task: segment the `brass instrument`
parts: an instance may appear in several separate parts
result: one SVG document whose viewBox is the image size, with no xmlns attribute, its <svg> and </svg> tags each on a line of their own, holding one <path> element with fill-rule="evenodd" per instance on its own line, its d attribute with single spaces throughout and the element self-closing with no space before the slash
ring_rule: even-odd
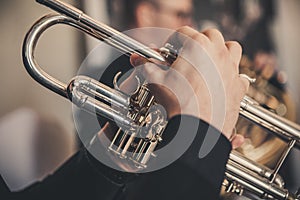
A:
<svg viewBox="0 0 300 200">
<path fill-rule="evenodd" d="M 257 68 L 255 62 L 250 60 L 246 55 L 243 55 L 240 64 L 240 73 L 249 75 L 251 77 L 255 77 L 256 81 L 255 83 L 251 84 L 247 92 L 247 95 L 256 100 L 260 105 L 274 113 L 287 119 L 293 121 L 297 120 L 296 119 L 295 105 L 289 92 L 286 88 L 287 79 L 283 71 L 276 70 L 275 63 L 271 64 L 267 64 L 262 68 Z M 245 143 L 237 150 L 252 160 L 271 168 L 275 167 L 276 163 L 287 144 L 283 141 L 247 120 L 240 117 L 236 126 L 237 133 L 242 135 L 246 138 Z M 271 60 L 273 56 L 269 54 Z"/>
<path fill-rule="evenodd" d="M 68 99 L 83 109 L 97 114 L 113 120 L 125 131 L 117 132 L 111 145 L 117 148 L 110 148 L 111 152 L 115 153 L 122 158 L 126 158 L 134 162 L 138 168 L 145 168 L 150 157 L 157 144 L 163 139 L 163 130 L 167 123 L 160 108 L 155 106 L 156 104 L 155 98 L 144 84 L 140 85 L 132 97 L 116 89 L 112 89 L 101 83 L 88 77 L 82 76 L 77 76 L 72 79 L 70 83 L 66 84 L 52 77 L 42 70 L 34 58 L 34 53 L 37 42 L 42 33 L 52 26 L 58 24 L 66 24 L 74 27 L 92 36 L 109 44 L 123 52 L 136 53 L 143 57 L 156 59 L 162 62 L 176 58 L 172 49 L 168 46 L 161 48 L 159 53 L 126 36 L 108 26 L 96 21 L 85 14 L 81 11 L 67 4 L 57 0 L 38 0 L 36 1 L 51 8 L 61 14 L 53 14 L 45 16 L 35 23 L 26 35 L 23 46 L 23 62 L 29 74 L 38 82 L 47 88 Z M 274 171 L 266 168 L 246 158 L 242 155 L 234 151 L 231 154 L 227 165 L 225 186 L 228 192 L 233 192 L 241 194 L 243 190 L 249 191 L 263 198 L 284 199 L 299 199 L 299 194 L 292 194 L 283 187 L 283 183 L 281 179 L 278 175 L 278 171 L 290 150 L 294 147 L 300 148 L 300 126 L 285 119 L 263 108 L 255 101 L 249 97 L 245 96 L 240 105 L 240 115 L 255 123 L 278 136 L 280 138 L 289 143 L 288 147 L 284 152 Z M 140 125 L 147 127 L 143 132 L 138 128 Z M 101 98 L 100 101 L 93 97 Z M 114 105 L 111 108 L 108 104 Z M 154 118 L 158 120 L 148 120 Z"/>
<path fill-rule="evenodd" d="M 236 125 L 236 130 L 238 134 L 243 134 L 246 140 L 243 145 L 234 151 L 230 156 L 237 161 L 242 163 L 243 161 L 236 157 L 238 155 L 243 157 L 248 160 L 248 164 L 252 163 L 253 167 L 250 169 L 257 169 L 257 166 L 261 166 L 258 171 L 254 170 L 257 174 L 263 174 L 267 180 L 271 180 L 270 176 L 275 170 L 279 168 L 278 162 L 284 154 L 287 149 L 289 144 L 272 134 L 271 134 L 265 129 L 252 123 L 248 120 L 240 116 Z M 249 75 L 251 77 L 255 77 L 256 81 L 250 85 L 247 95 L 256 100 L 260 105 L 274 113 L 289 120 L 295 120 L 296 116 L 294 109 L 294 105 L 288 92 L 284 87 L 286 80 L 278 80 L 278 74 L 283 72 L 276 72 L 274 66 L 268 65 L 262 70 L 257 70 L 254 63 L 247 56 L 243 55 L 239 67 L 240 73 Z M 280 187 L 284 187 L 284 181 L 278 174 L 273 181 Z M 236 199 L 235 194 L 223 193 L 223 199 Z M 231 185 L 231 187 L 236 188 L 237 193 L 241 192 L 242 188 L 235 184 Z M 227 181 L 225 180 L 224 185 L 228 185 Z M 273 84 L 276 80 L 277 87 Z M 274 79 L 269 83 L 271 77 Z"/>
</svg>

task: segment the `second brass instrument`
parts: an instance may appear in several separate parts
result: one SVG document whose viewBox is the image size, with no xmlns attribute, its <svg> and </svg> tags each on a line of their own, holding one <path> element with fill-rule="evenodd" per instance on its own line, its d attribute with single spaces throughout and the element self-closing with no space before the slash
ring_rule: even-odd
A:
<svg viewBox="0 0 300 200">
<path fill-rule="evenodd" d="M 49 15 L 44 17 L 34 24 L 27 34 L 23 46 L 23 62 L 28 72 L 34 79 L 47 88 L 77 104 L 81 108 L 90 111 L 116 121 L 122 128 L 134 130 L 134 135 L 141 120 L 147 118 L 150 114 L 160 113 L 159 109 L 154 111 L 148 110 L 138 119 L 139 123 L 134 119 L 123 113 L 113 109 L 109 106 L 100 102 L 93 98 L 93 96 L 101 97 L 103 101 L 116 105 L 121 109 L 132 105 L 132 101 L 131 97 L 117 90 L 108 87 L 88 77 L 78 76 L 73 78 L 71 82 L 66 84 L 52 77 L 42 70 L 34 58 L 34 51 L 39 38 L 44 31 L 54 25 L 62 23 L 75 27 L 92 36 L 107 43 L 123 52 L 136 53 L 146 58 L 153 58 L 163 62 L 176 56 L 168 46 L 161 49 L 160 53 L 154 51 L 140 43 L 115 30 L 108 26 L 96 21 L 83 13 L 83 12 L 69 5 L 57 0 L 39 0 L 37 1 L 51 8 L 61 14 Z M 240 105 L 240 115 L 252 121 L 258 125 L 275 134 L 280 138 L 289 143 L 288 147 L 281 157 L 279 162 L 274 170 L 270 170 L 250 161 L 237 153 L 233 152 L 227 164 L 226 177 L 227 182 L 224 183 L 228 192 L 233 192 L 242 193 L 243 190 L 247 190 L 263 198 L 284 199 L 299 199 L 299 194 L 292 194 L 284 188 L 277 174 L 288 153 L 294 146 L 300 148 L 300 126 L 285 119 L 265 109 L 252 99 L 245 96 Z M 131 137 L 125 141 L 125 147 L 122 143 L 121 151 L 112 150 L 118 155 L 128 158 L 138 165 L 136 167 L 147 167 L 147 163 L 158 142 L 163 139 L 162 133 L 167 122 L 158 114 L 159 121 L 148 124 L 150 127 L 158 125 L 161 127 L 151 134 L 151 140 L 148 138 L 141 139 L 143 149 L 137 148 L 127 152 L 126 146 L 131 145 L 135 138 Z M 156 103 L 150 99 L 154 98 L 142 84 L 138 89 L 137 96 L 145 94 L 147 99 L 149 98 L 150 107 Z M 140 115 L 139 111 L 135 114 Z"/>
</svg>

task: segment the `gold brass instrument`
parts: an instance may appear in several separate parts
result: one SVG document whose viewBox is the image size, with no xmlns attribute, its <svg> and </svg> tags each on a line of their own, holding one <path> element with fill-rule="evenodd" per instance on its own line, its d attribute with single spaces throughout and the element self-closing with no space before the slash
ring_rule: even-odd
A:
<svg viewBox="0 0 300 200">
<path fill-rule="evenodd" d="M 132 97 L 116 89 L 112 89 L 97 81 L 85 76 L 77 76 L 72 79 L 70 83 L 66 84 L 52 77 L 42 70 L 34 58 L 34 53 L 37 42 L 42 33 L 52 26 L 58 24 L 66 24 L 74 27 L 94 37 L 107 43 L 123 52 L 136 53 L 146 58 L 153 58 L 163 62 L 177 58 L 170 46 L 162 47 L 158 53 L 108 26 L 96 21 L 85 14 L 81 11 L 67 4 L 57 0 L 38 0 L 36 1 L 51 8 L 59 13 L 45 16 L 35 23 L 26 35 L 23 46 L 23 62 L 29 74 L 38 82 L 47 88 L 68 99 L 84 110 L 89 111 L 113 120 L 125 131 L 121 132 L 117 131 L 112 143 L 117 148 L 109 150 L 122 158 L 127 158 L 135 163 L 137 167 L 147 167 L 147 163 L 150 158 L 152 153 L 159 141 L 163 139 L 163 130 L 167 123 L 159 107 L 155 107 L 156 103 L 155 98 L 144 84 L 140 85 Z M 285 119 L 263 108 L 256 101 L 246 96 L 242 100 L 240 107 L 240 115 L 273 133 L 289 144 L 273 171 L 252 161 L 235 151 L 231 153 L 227 166 L 226 173 L 226 180 L 224 183 L 228 192 L 234 192 L 240 194 L 246 190 L 262 198 L 277 199 L 299 199 L 299 194 L 293 194 L 284 188 L 283 182 L 277 173 L 289 152 L 294 146 L 300 148 L 300 126 Z M 148 127 L 142 131 L 138 128 L 140 125 Z M 94 98 L 95 97 L 100 98 L 100 101 Z M 115 105 L 112 107 L 107 104 Z"/>
<path fill-rule="evenodd" d="M 255 62 L 251 61 L 248 57 L 244 55 L 241 60 L 240 65 L 240 73 L 249 75 L 251 77 L 255 77 L 255 83 L 251 84 L 247 92 L 247 95 L 256 100 L 260 105 L 282 117 L 295 122 L 296 116 L 295 109 L 295 105 L 289 92 L 285 87 L 288 79 L 284 76 L 284 72 L 276 70 L 275 63 L 271 64 L 266 64 L 264 68 L 259 68 L 255 67 Z M 247 157 L 254 161 L 269 167 L 274 168 L 279 157 L 287 144 L 283 141 L 247 120 L 240 117 L 236 126 L 237 133 L 242 135 L 246 138 L 245 143 L 237 150 Z M 269 55 L 271 60 L 273 55 Z"/>
<path fill-rule="evenodd" d="M 256 100 L 259 104 L 272 112 L 289 120 L 295 120 L 296 117 L 294 105 L 288 91 L 283 87 L 287 80 L 281 75 L 285 72 L 278 71 L 280 72 L 275 71 L 275 66 L 271 65 L 265 65 L 265 68 L 260 69 L 256 69 L 255 64 L 248 57 L 244 55 L 241 60 L 240 65 L 240 73 L 249 75 L 251 77 L 255 77 L 256 81 L 250 85 L 247 95 Z M 236 126 L 237 133 L 244 135 L 245 141 L 242 146 L 235 150 L 239 152 L 250 161 L 256 165 L 261 165 L 261 167 L 270 172 L 275 171 L 278 166 L 278 160 L 282 159 L 281 157 L 289 144 L 274 135 L 269 133 L 264 129 L 254 124 L 240 116 Z M 278 174 L 275 182 L 281 187 L 285 185 L 281 177 Z M 228 194 L 223 194 L 224 199 L 235 199 L 233 194 Z M 270 77 L 273 79 L 269 82 Z M 276 86 L 272 84 L 278 84 Z"/>
</svg>

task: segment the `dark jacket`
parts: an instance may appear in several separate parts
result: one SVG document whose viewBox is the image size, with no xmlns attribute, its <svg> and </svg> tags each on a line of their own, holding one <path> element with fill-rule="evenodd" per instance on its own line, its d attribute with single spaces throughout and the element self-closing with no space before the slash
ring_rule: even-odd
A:
<svg viewBox="0 0 300 200">
<path fill-rule="evenodd" d="M 225 167 L 231 148 L 230 142 L 218 131 L 210 126 L 210 134 L 215 135 L 218 139 L 217 143 L 207 156 L 201 159 L 199 157 L 199 151 L 209 126 L 208 124 L 196 118 L 189 116 L 176 116 L 170 120 L 164 134 L 173 133 L 171 132 L 177 129 L 178 122 L 182 121 L 185 125 L 181 131 L 185 134 L 189 134 L 190 123 L 199 123 L 197 134 L 192 144 L 182 156 L 170 165 L 162 169 L 152 172 L 141 174 L 133 174 L 121 172 L 110 168 L 97 161 L 84 147 L 58 169 L 54 174 L 49 176 L 42 181 L 34 184 L 20 192 L 10 193 L 2 180 L 0 180 L 1 192 L 1 199 L 24 200 L 63 200 L 67 199 L 108 200 L 142 200 L 191 199 L 218 199 L 222 182 L 224 177 Z"/>
</svg>

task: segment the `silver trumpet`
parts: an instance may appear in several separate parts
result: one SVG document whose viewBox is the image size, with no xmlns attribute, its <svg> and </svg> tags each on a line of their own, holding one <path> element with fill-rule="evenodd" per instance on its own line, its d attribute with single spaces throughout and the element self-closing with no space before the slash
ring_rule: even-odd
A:
<svg viewBox="0 0 300 200">
<path fill-rule="evenodd" d="M 156 106 L 155 98 L 151 93 L 145 84 L 140 84 L 133 95 L 127 95 L 117 89 L 113 89 L 95 80 L 85 76 L 76 76 L 67 84 L 56 79 L 43 71 L 34 58 L 34 52 L 39 38 L 44 31 L 56 24 L 65 24 L 70 25 L 96 38 L 105 42 L 123 52 L 130 54 L 135 53 L 146 58 L 156 59 L 162 62 L 172 62 L 176 57 L 173 50 L 169 45 L 162 48 L 157 52 L 125 35 L 100 22 L 96 21 L 79 10 L 67 4 L 57 0 L 37 0 L 37 2 L 46 5 L 60 14 L 52 14 L 44 16 L 34 24 L 25 37 L 23 45 L 23 61 L 27 71 L 35 80 L 47 88 L 60 95 L 70 100 L 82 109 L 105 117 L 114 121 L 121 127 L 117 132 L 112 140 L 109 150 L 122 158 L 127 158 L 133 162 L 136 167 L 142 168 L 147 167 L 147 164 L 156 146 L 163 138 L 162 134 L 167 122 L 162 113 L 161 109 Z M 240 115 L 269 131 L 288 143 L 286 150 L 282 154 L 280 159 L 275 168 L 271 170 L 252 161 L 235 151 L 232 152 L 228 161 L 226 171 L 224 185 L 227 192 L 232 192 L 242 195 L 244 190 L 254 194 L 263 199 L 282 199 L 291 200 L 300 199 L 299 193 L 294 194 L 285 189 L 283 179 L 277 174 L 280 168 L 288 154 L 293 147 L 300 148 L 300 126 L 277 115 L 262 107 L 252 99 L 246 96 L 242 100 L 240 107 Z M 147 127 L 141 131 L 141 126 Z"/>
</svg>

